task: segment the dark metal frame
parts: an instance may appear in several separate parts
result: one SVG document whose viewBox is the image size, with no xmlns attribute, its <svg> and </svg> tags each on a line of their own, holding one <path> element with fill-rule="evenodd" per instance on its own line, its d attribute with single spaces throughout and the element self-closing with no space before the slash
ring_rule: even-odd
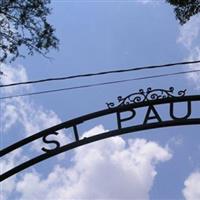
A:
<svg viewBox="0 0 200 200">
<path fill-rule="evenodd" d="M 130 100 L 132 95 L 130 95 L 122 100 L 122 97 L 118 98 L 119 102 L 123 101 L 116 107 L 114 103 L 107 104 L 109 108 L 100 111 L 85 115 L 62 123 L 37 133 L 1 150 L 0 156 L 4 156 L 12 151 L 36 140 L 40 138 L 45 142 L 47 136 L 53 134 L 57 135 L 59 130 L 68 128 L 72 127 L 74 131 L 75 141 L 60 147 L 60 143 L 52 142 L 56 144 L 56 148 L 49 150 L 42 148 L 45 153 L 44 153 L 13 168 L 2 174 L 0 178 L 0 182 L 15 174 L 27 168 L 51 157 L 66 151 L 68 151 L 77 147 L 107 138 L 132 132 L 136 132 L 138 131 L 157 128 L 177 126 L 188 125 L 200 125 L 200 118 L 189 118 L 191 114 L 191 102 L 200 101 L 200 95 L 185 96 L 185 90 L 179 92 L 179 96 L 172 96 L 170 92 L 173 92 L 172 87 L 166 94 L 165 90 L 154 90 L 148 89 L 146 93 L 142 90 L 140 90 L 139 95 L 143 95 L 145 97 L 143 100 L 138 98 L 139 97 L 134 98 L 134 101 Z M 118 129 L 88 137 L 81 139 L 79 137 L 77 126 L 82 123 L 89 120 L 107 115 L 116 113 L 118 122 L 119 122 L 119 113 L 131 110 L 148 106 L 150 108 L 154 107 L 155 105 L 166 104 L 170 103 L 170 109 L 172 109 L 173 103 L 177 103 L 180 102 L 188 102 L 188 114 L 181 118 L 172 117 L 172 120 L 164 121 L 157 120 L 159 122 L 147 123 L 148 122 L 141 124 L 123 128 L 118 124 Z M 164 95 L 155 95 L 153 91 L 160 92 Z M 146 97 L 150 95 L 151 99 Z M 127 99 L 129 99 L 129 101 L 127 104 Z M 151 117 L 148 118 L 151 119 Z"/>
</svg>

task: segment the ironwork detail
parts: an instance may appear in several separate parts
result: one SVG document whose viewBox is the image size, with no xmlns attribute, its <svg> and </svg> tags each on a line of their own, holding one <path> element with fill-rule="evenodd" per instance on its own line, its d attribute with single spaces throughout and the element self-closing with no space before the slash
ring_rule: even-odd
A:
<svg viewBox="0 0 200 200">
<path fill-rule="evenodd" d="M 186 92 L 186 88 L 185 90 L 181 90 L 177 92 L 177 95 L 174 95 L 175 90 L 174 87 L 170 87 L 168 90 L 162 89 L 152 89 L 150 86 L 146 91 L 142 89 L 139 90 L 139 92 L 133 93 L 125 97 L 119 96 L 118 97 L 118 104 L 117 106 L 114 102 L 106 103 L 106 104 L 108 108 L 118 107 L 126 105 L 140 103 L 142 102 L 155 100 L 162 99 L 178 97 L 182 97 L 185 96 Z"/>
</svg>

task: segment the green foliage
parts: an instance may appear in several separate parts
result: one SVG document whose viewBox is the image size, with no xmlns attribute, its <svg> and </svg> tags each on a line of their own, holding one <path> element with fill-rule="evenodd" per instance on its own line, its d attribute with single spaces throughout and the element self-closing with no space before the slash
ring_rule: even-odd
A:
<svg viewBox="0 0 200 200">
<path fill-rule="evenodd" d="M 51 11 L 49 7 L 50 0 L 0 0 L 0 50 L 0 61 L 3 62 L 9 61 L 13 61 L 19 56 L 25 56 L 20 54 L 22 45 L 27 48 L 28 54 L 32 55 L 37 52 L 45 56 L 51 48 L 58 48 L 58 39 L 54 36 L 55 29 L 48 23 L 47 18 Z"/>
<path fill-rule="evenodd" d="M 198 14 L 200 11 L 200 0 L 165 0 L 169 3 L 175 7 L 174 10 L 176 17 L 179 21 L 181 25 L 185 24 L 188 20 L 189 21 L 192 16 Z"/>
</svg>

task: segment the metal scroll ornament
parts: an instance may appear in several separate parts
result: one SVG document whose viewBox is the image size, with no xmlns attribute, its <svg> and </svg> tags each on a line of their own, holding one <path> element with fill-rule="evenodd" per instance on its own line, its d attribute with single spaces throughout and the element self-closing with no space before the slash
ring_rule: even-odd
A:
<svg viewBox="0 0 200 200">
<path fill-rule="evenodd" d="M 118 103 L 115 104 L 114 102 L 106 103 L 106 104 L 108 108 L 112 108 L 126 105 L 139 103 L 149 101 L 161 99 L 172 98 L 181 97 L 185 96 L 186 90 L 187 89 L 178 91 L 176 95 L 175 94 L 174 87 L 170 87 L 168 90 L 162 89 L 153 89 L 149 87 L 146 91 L 142 89 L 139 90 L 139 92 L 133 93 L 129 95 L 126 97 L 118 96 Z"/>
</svg>

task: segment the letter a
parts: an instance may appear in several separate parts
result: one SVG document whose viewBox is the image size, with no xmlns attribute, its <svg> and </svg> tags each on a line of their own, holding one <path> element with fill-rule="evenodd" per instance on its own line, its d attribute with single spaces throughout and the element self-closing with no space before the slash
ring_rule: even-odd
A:
<svg viewBox="0 0 200 200">
<path fill-rule="evenodd" d="M 143 123 L 144 125 L 149 123 L 148 122 L 148 121 L 154 119 L 155 119 L 159 122 L 162 122 L 161 118 L 153 105 L 149 105 L 145 118 Z M 150 115 L 152 111 L 154 115 L 150 116 Z"/>
</svg>

